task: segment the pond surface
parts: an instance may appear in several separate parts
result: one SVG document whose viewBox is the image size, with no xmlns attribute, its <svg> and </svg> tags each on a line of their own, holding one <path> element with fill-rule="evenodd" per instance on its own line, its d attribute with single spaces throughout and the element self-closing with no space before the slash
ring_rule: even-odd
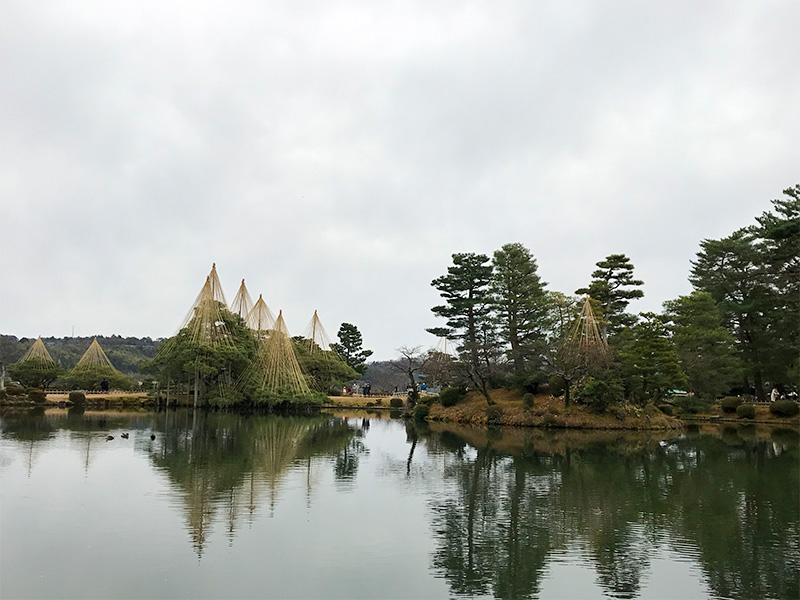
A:
<svg viewBox="0 0 800 600">
<path fill-rule="evenodd" d="M 668 434 L 486 429 L 443 425 L 417 426 L 376 413 L 324 414 L 315 417 L 245 416 L 185 411 L 118 413 L 52 411 L 3 414 L 0 444 L 0 595 L 4 598 L 420 598 L 477 597 L 522 598 L 791 598 L 800 595 L 800 466 L 797 431 L 727 427 Z"/>
</svg>

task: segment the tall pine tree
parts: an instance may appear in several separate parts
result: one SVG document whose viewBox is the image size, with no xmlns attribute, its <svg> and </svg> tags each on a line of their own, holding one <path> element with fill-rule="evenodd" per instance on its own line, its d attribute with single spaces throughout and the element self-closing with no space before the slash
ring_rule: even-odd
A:
<svg viewBox="0 0 800 600">
<path fill-rule="evenodd" d="M 632 278 L 634 267 L 631 263 L 629 258 L 623 254 L 612 254 L 595 264 L 599 268 L 592 273 L 592 281 L 588 287 L 576 290 L 576 294 L 587 295 L 597 302 L 602 311 L 602 317 L 606 323 L 605 329 L 609 335 L 615 333 L 624 327 L 633 325 L 636 321 L 636 317 L 625 312 L 630 300 L 643 297 L 643 291 L 637 287 L 643 285 L 643 281 Z"/>
<path fill-rule="evenodd" d="M 489 378 L 492 372 L 497 347 L 496 328 L 492 318 L 492 298 L 489 287 L 492 280 L 492 266 L 487 255 L 472 253 L 457 253 L 452 255 L 453 265 L 449 267 L 446 274 L 432 281 L 432 285 L 439 291 L 446 304 L 433 307 L 431 312 L 447 319 L 446 327 L 428 329 L 429 332 L 440 337 L 447 337 L 458 341 L 459 361 L 465 368 L 465 374 L 486 398 L 488 403 L 493 403 L 489 394 Z"/>
<path fill-rule="evenodd" d="M 520 384 L 528 368 L 534 344 L 543 337 L 548 309 L 546 291 L 537 271 L 538 267 L 535 259 L 527 248 L 519 243 L 510 243 L 495 252 L 493 260 L 494 272 L 491 289 L 500 329 L 501 340 L 509 347 L 508 353 L 512 363 L 516 382 Z"/>
</svg>

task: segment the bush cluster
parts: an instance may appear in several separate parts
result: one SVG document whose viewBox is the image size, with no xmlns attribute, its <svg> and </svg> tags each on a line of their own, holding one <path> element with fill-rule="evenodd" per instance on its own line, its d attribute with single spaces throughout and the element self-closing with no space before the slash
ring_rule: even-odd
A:
<svg viewBox="0 0 800 600">
<path fill-rule="evenodd" d="M 461 387 L 446 387 L 441 390 L 439 394 L 439 400 L 443 407 L 450 407 L 455 405 L 463 399 L 466 394 L 466 390 Z"/>
<path fill-rule="evenodd" d="M 32 389 L 28 391 L 28 397 L 33 401 L 37 403 L 44 403 L 46 400 L 46 394 L 43 390 L 37 389 Z"/>
<path fill-rule="evenodd" d="M 680 397 L 673 400 L 674 405 L 680 408 L 680 412 L 689 414 L 708 413 L 712 411 L 712 403 L 711 401 L 696 397 Z"/>
<path fill-rule="evenodd" d="M 733 396 L 729 396 L 722 399 L 720 403 L 721 408 L 723 412 L 728 413 L 734 413 L 737 409 L 743 402 L 742 398 Z"/>
<path fill-rule="evenodd" d="M 486 412 L 487 424 L 492 425 L 500 425 L 502 421 L 503 414 L 503 410 L 501 406 L 495 404 L 487 407 Z"/>
<path fill-rule="evenodd" d="M 624 397 L 624 390 L 622 384 L 619 380 L 614 378 L 602 379 L 589 378 L 582 388 L 578 389 L 576 395 L 576 401 L 586 405 L 597 412 L 601 412 L 606 410 L 610 404 L 621 401 Z"/>
<path fill-rule="evenodd" d="M 671 405 L 667 404 L 660 404 L 659 406 L 658 404 L 658 409 L 663 413 L 668 416 L 674 416 L 676 412 L 676 408 Z"/>
<path fill-rule="evenodd" d="M 755 419 L 755 405 L 748 403 L 744 403 L 739 405 L 736 409 L 736 413 L 739 418 L 751 419 Z"/>
<path fill-rule="evenodd" d="M 548 385 L 548 391 L 551 396 L 558 397 L 563 395 L 565 387 L 565 383 L 563 378 L 557 375 L 553 375 L 549 378 Z"/>
<path fill-rule="evenodd" d="M 418 421 L 425 420 L 429 413 L 429 406 L 426 404 L 418 404 L 414 409 L 413 414 L 413 418 Z"/>
<path fill-rule="evenodd" d="M 74 404 L 79 405 L 84 404 L 86 399 L 84 393 L 80 391 L 71 391 L 69 394 L 69 400 Z"/>
<path fill-rule="evenodd" d="M 791 400 L 779 400 L 770 404 L 770 412 L 775 415 L 787 417 L 797 415 L 800 411 L 800 406 L 798 403 Z"/>
<path fill-rule="evenodd" d="M 532 409 L 534 405 L 534 397 L 532 393 L 525 393 L 522 400 L 523 401 L 523 405 L 526 410 Z"/>
<path fill-rule="evenodd" d="M 401 397 L 392 397 L 390 400 L 390 407 L 395 408 L 400 408 L 402 407 L 404 403 Z"/>
</svg>

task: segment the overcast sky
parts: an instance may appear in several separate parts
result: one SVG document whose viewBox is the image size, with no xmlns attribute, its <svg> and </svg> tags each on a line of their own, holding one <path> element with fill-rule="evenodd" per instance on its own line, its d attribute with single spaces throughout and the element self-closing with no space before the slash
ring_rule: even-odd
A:
<svg viewBox="0 0 800 600">
<path fill-rule="evenodd" d="M 786 187 L 800 182 L 800 1 L 648 2 L 587 1 L 395 2 L 36 2 L 3 0 L 0 5 L 0 333 L 27 336 L 112 335 L 162 337 L 174 334 L 215 262 L 229 301 L 244 277 L 254 300 L 261 292 L 274 313 L 282 308 L 291 334 L 302 334 L 316 308 L 332 339 L 342 321 L 357 324 L 376 359 L 392 359 L 396 346 L 436 344 L 425 328 L 443 324 L 429 309 L 441 300 L 429 282 L 444 273 L 454 252 L 491 253 L 508 242 L 522 242 L 532 251 L 549 289 L 571 293 L 588 283 L 596 262 L 612 252 L 629 255 L 646 294 L 629 308 L 660 311 L 662 302 L 690 292 L 689 265 L 704 238 L 719 238 L 753 222 Z"/>
</svg>

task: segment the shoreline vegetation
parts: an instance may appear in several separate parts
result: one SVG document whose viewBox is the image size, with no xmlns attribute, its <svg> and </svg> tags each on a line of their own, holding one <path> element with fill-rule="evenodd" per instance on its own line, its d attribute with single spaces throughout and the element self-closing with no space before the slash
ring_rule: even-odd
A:
<svg viewBox="0 0 800 600">
<path fill-rule="evenodd" d="M 754 418 L 745 418 L 723 411 L 719 403 L 713 405 L 708 412 L 675 416 L 667 415 L 653 405 L 641 406 L 621 404 L 610 407 L 602 413 L 593 412 L 589 407 L 574 404 L 564 407 L 564 398 L 557 398 L 544 393 L 536 395 L 530 408 L 525 407 L 522 394 L 518 391 L 501 389 L 491 392 L 496 400 L 494 415 L 488 414 L 485 401 L 479 391 L 470 392 L 454 406 L 445 407 L 432 395 L 422 396 L 419 405 L 427 407 L 427 416 L 416 416 L 406 409 L 405 399 L 398 396 L 331 396 L 321 405 L 313 405 L 314 409 L 393 411 L 400 415 L 420 421 L 457 425 L 599 430 L 679 430 L 694 424 L 734 423 L 739 424 L 777 425 L 800 429 L 800 415 L 779 417 L 771 413 L 769 405 L 755 405 Z M 149 410 L 166 407 L 164 403 L 143 392 L 110 392 L 86 396 L 84 407 L 89 410 Z M 36 402 L 26 396 L 8 397 L 0 402 L 2 408 L 72 407 L 68 393 L 47 393 L 43 401 Z M 169 407 L 192 407 L 192 398 L 187 395 L 173 399 Z M 400 399 L 402 406 L 395 406 Z"/>
</svg>

